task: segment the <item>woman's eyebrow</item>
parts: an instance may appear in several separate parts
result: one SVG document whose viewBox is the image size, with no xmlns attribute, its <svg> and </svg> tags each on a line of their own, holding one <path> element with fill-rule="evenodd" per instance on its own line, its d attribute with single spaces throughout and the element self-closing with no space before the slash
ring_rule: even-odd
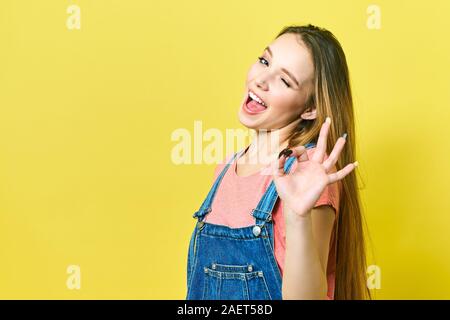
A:
<svg viewBox="0 0 450 320">
<path fill-rule="evenodd" d="M 283 68 L 280 69 L 287 74 L 296 84 L 298 86 L 300 86 L 298 81 L 297 80 L 287 69 Z M 273 58 L 273 54 L 269 46 L 268 46 L 263 50 L 267 50 L 270 56 Z"/>
</svg>

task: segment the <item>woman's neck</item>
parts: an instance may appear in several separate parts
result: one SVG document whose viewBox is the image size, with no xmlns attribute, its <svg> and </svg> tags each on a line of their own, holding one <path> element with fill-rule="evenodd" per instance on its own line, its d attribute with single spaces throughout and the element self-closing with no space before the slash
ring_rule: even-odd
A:
<svg viewBox="0 0 450 320">
<path fill-rule="evenodd" d="M 241 161 L 247 164 L 262 165 L 266 165 L 275 160 L 280 152 L 288 146 L 288 139 L 293 130 L 298 123 L 298 121 L 296 121 L 280 129 L 270 130 L 256 130 L 253 140 L 242 157 Z"/>
</svg>

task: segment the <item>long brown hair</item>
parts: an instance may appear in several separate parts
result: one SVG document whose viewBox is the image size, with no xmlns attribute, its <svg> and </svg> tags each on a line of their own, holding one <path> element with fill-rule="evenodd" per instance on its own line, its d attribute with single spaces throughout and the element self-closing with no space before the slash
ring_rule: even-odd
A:
<svg viewBox="0 0 450 320">
<path fill-rule="evenodd" d="M 355 132 L 353 102 L 346 57 L 340 44 L 333 34 L 328 30 L 308 24 L 304 26 L 288 26 L 283 28 L 276 38 L 286 33 L 292 33 L 298 35 L 298 39 L 306 45 L 312 55 L 314 66 L 314 89 L 309 98 L 306 107 L 312 106 L 316 108 L 317 118 L 312 120 L 301 120 L 298 126 L 291 134 L 289 138 L 289 148 L 317 140 L 321 126 L 327 116 L 331 117 L 332 122 L 327 139 L 327 151 L 329 155 L 339 136 L 348 133 L 346 143 L 336 164 L 337 171 L 349 163 L 356 161 L 355 154 Z M 363 226 L 367 227 L 363 218 L 355 169 L 338 183 L 340 196 L 339 212 L 335 230 L 336 240 L 336 254 L 335 299 L 371 299 L 371 295 L 366 283 L 366 251 Z"/>
</svg>

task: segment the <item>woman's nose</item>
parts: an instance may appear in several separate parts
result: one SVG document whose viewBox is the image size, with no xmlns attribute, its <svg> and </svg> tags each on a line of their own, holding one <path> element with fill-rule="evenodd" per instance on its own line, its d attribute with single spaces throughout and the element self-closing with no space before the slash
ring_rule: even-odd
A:
<svg viewBox="0 0 450 320">
<path fill-rule="evenodd" d="M 257 86 L 262 89 L 265 90 L 267 89 L 267 83 L 263 78 L 262 80 L 261 78 L 257 80 L 256 83 Z"/>
</svg>

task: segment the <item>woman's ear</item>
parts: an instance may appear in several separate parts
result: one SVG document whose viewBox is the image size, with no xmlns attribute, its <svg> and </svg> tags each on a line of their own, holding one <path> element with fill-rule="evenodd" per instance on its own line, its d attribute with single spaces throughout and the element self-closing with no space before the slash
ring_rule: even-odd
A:
<svg viewBox="0 0 450 320">
<path fill-rule="evenodd" d="M 311 120 L 316 119 L 317 115 L 315 106 L 312 106 L 308 108 L 301 114 L 301 118 L 304 120 Z"/>
</svg>

